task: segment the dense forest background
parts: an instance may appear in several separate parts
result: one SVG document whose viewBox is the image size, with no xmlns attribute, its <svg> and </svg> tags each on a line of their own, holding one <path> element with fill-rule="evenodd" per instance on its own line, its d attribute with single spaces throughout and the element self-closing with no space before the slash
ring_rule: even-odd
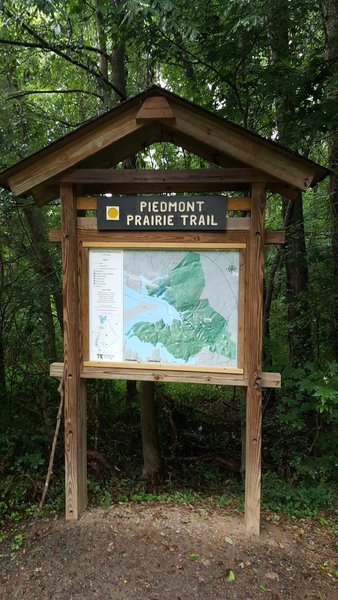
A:
<svg viewBox="0 0 338 600">
<path fill-rule="evenodd" d="M 286 246 L 266 250 L 264 321 L 264 369 L 282 373 L 283 389 L 264 392 L 263 429 L 263 504 L 275 510 L 312 512 L 332 502 L 337 444 L 338 348 L 338 0 L 5 0 L 0 3 L 0 107 L 1 171 L 122 101 L 156 83 L 232 121 L 295 150 L 331 169 L 331 177 L 293 202 L 270 194 L 267 203 L 266 227 L 286 229 Z M 59 400 L 56 381 L 48 376 L 50 362 L 62 359 L 62 312 L 60 247 L 48 243 L 48 230 L 58 226 L 59 208 L 56 203 L 39 210 L 30 199 L 14 198 L 5 189 L 0 192 L 0 462 L 1 486 L 0 515 L 18 515 L 40 499 L 46 472 Z M 243 429 L 243 391 L 213 386 L 158 385 L 155 391 L 160 448 L 162 455 L 162 479 L 150 487 L 141 477 L 143 465 L 139 389 L 124 382 L 99 382 L 89 385 L 89 487 L 92 502 L 110 503 L 112 499 L 145 499 L 160 494 L 183 499 L 211 493 L 221 503 L 242 495 L 241 433 Z M 203 160 L 169 144 L 157 144 L 137 155 L 130 166 L 141 168 L 204 167 Z M 63 507 L 63 440 L 58 441 L 53 480 L 48 497 L 49 506 Z"/>
</svg>

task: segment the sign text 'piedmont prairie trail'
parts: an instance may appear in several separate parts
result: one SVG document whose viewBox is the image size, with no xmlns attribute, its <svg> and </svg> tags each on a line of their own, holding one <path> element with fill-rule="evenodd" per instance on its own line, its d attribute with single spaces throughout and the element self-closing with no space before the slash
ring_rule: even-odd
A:
<svg viewBox="0 0 338 600">
<path fill-rule="evenodd" d="M 97 208 L 98 230 L 177 230 L 226 230 L 226 196 L 194 196 L 190 197 L 166 196 L 160 196 L 130 196 L 124 197 L 114 196 L 110 197 L 99 196 L 97 202 Z"/>
</svg>

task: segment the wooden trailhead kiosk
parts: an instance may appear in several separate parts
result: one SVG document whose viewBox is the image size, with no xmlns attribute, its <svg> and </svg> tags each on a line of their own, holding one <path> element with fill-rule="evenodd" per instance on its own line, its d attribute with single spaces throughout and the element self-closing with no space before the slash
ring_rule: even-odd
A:
<svg viewBox="0 0 338 600">
<path fill-rule="evenodd" d="M 284 233 L 264 230 L 265 194 L 270 190 L 292 200 L 327 175 L 323 167 L 231 123 L 159 87 L 152 87 L 11 167 L 0 175 L 0 183 L 18 196 L 31 195 L 39 207 L 59 197 L 61 201 L 61 229 L 50 232 L 50 240 L 62 244 L 64 323 L 64 362 L 51 364 L 50 375 L 64 378 L 64 392 L 66 519 L 77 519 L 87 505 L 86 444 L 86 379 L 125 379 L 243 386 L 247 388 L 246 427 L 245 526 L 248 533 L 259 534 L 261 462 L 261 387 L 281 387 L 280 374 L 262 372 L 262 318 L 264 245 L 284 243 Z M 212 165 L 208 169 L 148 170 L 117 168 L 118 164 L 156 142 L 170 142 L 205 159 Z M 124 329 L 127 299 L 123 282 L 125 278 L 132 293 L 143 290 L 143 301 L 127 307 L 130 320 L 143 308 L 144 315 Z M 160 299 L 168 310 L 166 318 L 154 315 Z M 229 315 L 224 301 L 228 289 L 234 299 Z"/>
</svg>

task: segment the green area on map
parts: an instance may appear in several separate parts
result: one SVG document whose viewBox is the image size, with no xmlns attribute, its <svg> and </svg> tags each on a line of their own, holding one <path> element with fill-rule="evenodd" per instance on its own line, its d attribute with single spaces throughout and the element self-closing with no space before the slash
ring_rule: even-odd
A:
<svg viewBox="0 0 338 600">
<path fill-rule="evenodd" d="M 161 343 L 176 359 L 182 359 L 186 362 L 203 350 L 233 359 L 236 357 L 236 344 L 230 338 L 227 320 L 210 306 L 208 299 L 200 299 L 205 286 L 205 280 L 199 254 L 190 250 L 185 256 L 168 274 L 146 286 L 149 296 L 161 298 L 173 306 L 180 313 L 181 320 L 174 319 L 170 325 L 165 323 L 162 319 L 154 323 L 150 323 L 145 321 L 135 324 L 129 332 L 129 336 L 136 336 L 141 342 L 148 342 L 155 346 Z"/>
</svg>

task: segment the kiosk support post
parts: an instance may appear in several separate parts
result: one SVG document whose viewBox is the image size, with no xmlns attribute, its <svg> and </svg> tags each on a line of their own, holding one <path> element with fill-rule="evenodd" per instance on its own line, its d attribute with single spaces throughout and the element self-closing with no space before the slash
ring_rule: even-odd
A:
<svg viewBox="0 0 338 600">
<path fill-rule="evenodd" d="M 65 484 L 66 520 L 76 520 L 87 505 L 87 460 L 86 437 L 86 389 L 85 382 L 80 379 L 79 304 L 77 218 L 76 198 L 72 184 L 62 183 L 60 187 L 61 209 L 63 284 L 64 351 L 64 396 L 65 406 L 64 410 L 65 432 Z"/>
<path fill-rule="evenodd" d="M 264 239 L 264 217 L 265 195 L 265 183 L 253 183 L 252 188 L 252 198 L 249 255 L 249 280 L 247 317 L 248 321 L 246 344 L 246 365 L 248 377 L 246 412 L 246 459 L 245 482 L 245 528 L 248 534 L 254 534 L 259 535 L 260 531 L 261 462 L 262 414 L 262 396 L 261 392 L 262 374 L 262 328 L 263 294 Z"/>
</svg>

